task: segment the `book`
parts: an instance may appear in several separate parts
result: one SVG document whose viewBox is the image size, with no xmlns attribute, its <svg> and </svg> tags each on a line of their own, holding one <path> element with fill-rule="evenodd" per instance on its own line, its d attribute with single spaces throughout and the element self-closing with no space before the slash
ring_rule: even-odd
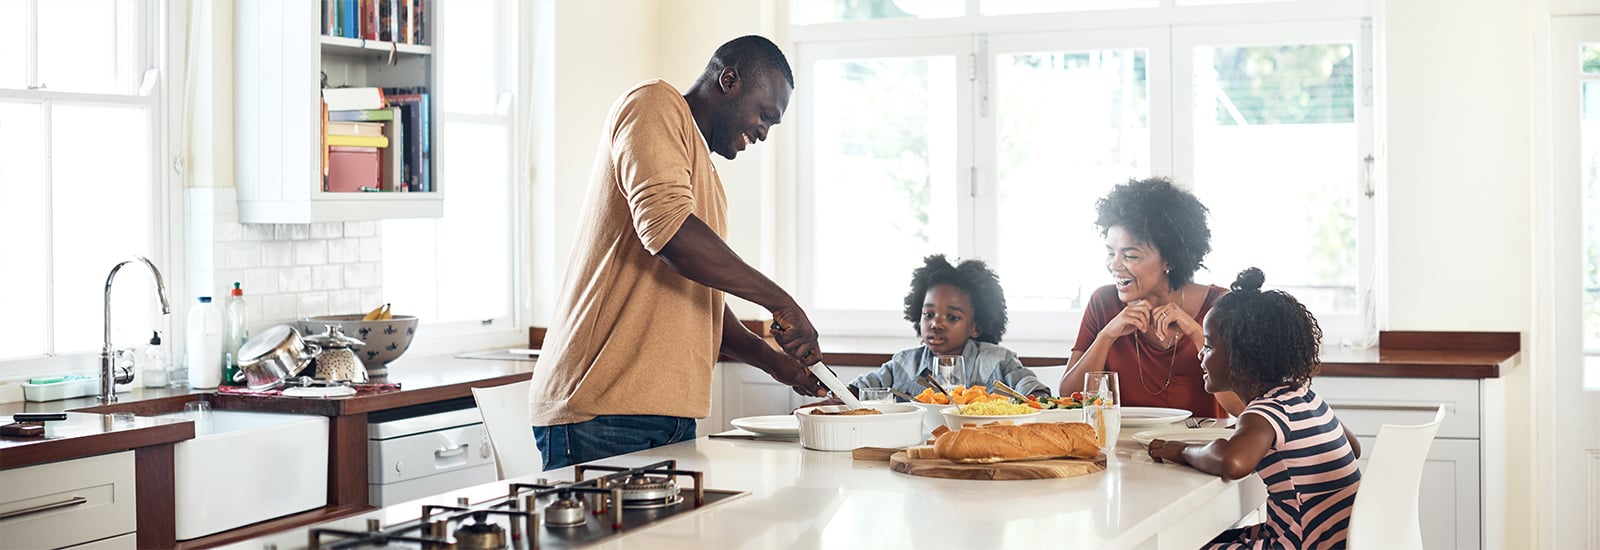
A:
<svg viewBox="0 0 1600 550">
<path fill-rule="evenodd" d="M 408 174 L 407 180 L 412 191 L 429 192 L 434 190 L 431 179 L 431 142 L 429 94 L 424 86 L 413 88 L 385 88 L 384 92 L 392 105 L 398 105 L 401 109 L 403 123 L 406 127 L 404 149 Z"/>
<path fill-rule="evenodd" d="M 368 147 L 354 147 L 332 146 L 329 153 L 330 159 L 330 172 L 326 191 L 332 192 L 356 192 L 379 189 L 379 149 Z"/>
<path fill-rule="evenodd" d="M 384 125 L 384 134 L 390 143 L 398 145 L 385 148 L 381 151 L 380 164 L 382 190 L 389 191 L 407 191 L 411 190 L 405 185 L 405 169 L 404 158 L 405 128 L 399 115 L 400 107 L 390 107 L 388 111 L 393 122 Z"/>
<path fill-rule="evenodd" d="M 388 108 L 375 109 L 335 111 L 328 112 L 326 118 L 329 121 L 349 121 L 353 122 L 376 121 L 386 121 L 395 120 L 394 116 L 394 111 Z"/>
<path fill-rule="evenodd" d="M 383 95 L 379 88 L 365 87 L 353 87 L 349 88 L 322 88 L 322 95 L 327 104 L 330 111 L 381 109 L 385 107 L 385 103 Z"/>
<path fill-rule="evenodd" d="M 357 122 L 329 121 L 327 124 L 327 133 L 331 135 L 360 136 L 384 136 L 384 124 L 380 122 Z"/>
<path fill-rule="evenodd" d="M 366 40 L 377 40 L 377 8 L 375 0 L 359 0 L 360 4 L 360 37 Z"/>
<path fill-rule="evenodd" d="M 381 148 L 388 147 L 389 143 L 387 138 L 383 136 L 363 136 L 341 135 L 330 133 L 327 137 L 327 142 L 330 147 L 346 146 L 351 147 L 364 147 Z"/>
</svg>

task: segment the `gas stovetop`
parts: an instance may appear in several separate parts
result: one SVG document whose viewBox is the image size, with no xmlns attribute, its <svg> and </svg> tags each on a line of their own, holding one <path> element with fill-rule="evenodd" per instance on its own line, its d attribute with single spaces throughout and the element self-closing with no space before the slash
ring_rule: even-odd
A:
<svg viewBox="0 0 1600 550">
<path fill-rule="evenodd" d="M 365 531 L 316 526 L 306 531 L 307 548 L 430 548 L 463 550 L 485 548 L 574 548 L 588 545 L 748 493 L 703 489 L 701 471 L 677 470 L 675 461 L 670 460 L 635 468 L 589 465 L 575 466 L 573 482 L 539 480 L 535 483 L 507 483 L 505 496 L 473 504 L 460 498 L 455 506 L 421 505 L 418 520 L 384 526 L 376 519 L 368 519 Z M 681 487 L 681 480 L 690 480 L 690 487 Z M 598 478 L 585 475 L 599 472 Z"/>
</svg>

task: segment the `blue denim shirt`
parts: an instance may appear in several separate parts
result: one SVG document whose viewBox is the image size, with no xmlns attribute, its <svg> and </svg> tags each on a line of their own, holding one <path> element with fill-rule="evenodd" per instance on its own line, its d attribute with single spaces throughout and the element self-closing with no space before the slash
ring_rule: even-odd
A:
<svg viewBox="0 0 1600 550">
<path fill-rule="evenodd" d="M 995 392 L 994 382 L 998 380 L 1025 394 L 1052 395 L 1052 390 L 1040 382 L 1033 372 L 1022 365 L 1016 353 L 998 344 L 969 340 L 963 349 L 964 371 L 956 376 L 965 385 L 985 385 L 991 393 Z M 933 353 L 924 345 L 898 352 L 877 370 L 858 377 L 849 384 L 856 387 L 891 387 L 912 395 L 921 393 L 924 387 L 916 381 L 921 373 L 935 374 Z"/>
</svg>

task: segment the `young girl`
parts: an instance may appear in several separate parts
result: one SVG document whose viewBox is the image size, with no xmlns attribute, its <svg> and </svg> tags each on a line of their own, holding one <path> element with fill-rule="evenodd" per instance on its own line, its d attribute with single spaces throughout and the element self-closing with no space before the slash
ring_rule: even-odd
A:
<svg viewBox="0 0 1600 550">
<path fill-rule="evenodd" d="M 1265 275 L 1252 267 L 1240 273 L 1229 294 L 1221 297 L 1203 323 L 1204 346 L 1199 353 L 1207 392 L 1233 391 L 1248 404 L 1239 419 L 1239 427 L 1231 437 L 1201 445 L 1153 440 L 1148 451 L 1154 459 L 1189 465 L 1201 471 L 1236 480 L 1257 471 L 1268 488 L 1268 522 L 1225 532 L 1213 540 L 1208 548 L 1343 548 L 1353 503 L 1361 477 L 1355 463 L 1360 446 L 1327 405 L 1308 387 L 1318 368 L 1318 341 L 1322 333 L 1313 315 L 1285 291 L 1260 291 Z"/>
<path fill-rule="evenodd" d="M 964 369 L 954 375 L 960 385 L 987 385 L 992 392 L 994 382 L 1000 381 L 1025 394 L 1050 396 L 1050 389 L 1039 381 L 1032 371 L 1024 367 L 1015 353 L 998 344 L 1006 329 L 1007 319 L 1005 298 L 996 274 L 979 260 L 964 260 L 954 267 L 941 255 L 931 255 L 914 271 L 910 290 L 904 299 L 906 320 L 911 321 L 923 345 L 899 352 L 875 372 L 864 374 L 850 383 L 853 389 L 868 387 L 891 387 L 912 395 L 920 393 L 924 387 L 916 381 L 923 372 L 937 378 L 935 356 L 958 355 L 964 357 Z"/>
</svg>

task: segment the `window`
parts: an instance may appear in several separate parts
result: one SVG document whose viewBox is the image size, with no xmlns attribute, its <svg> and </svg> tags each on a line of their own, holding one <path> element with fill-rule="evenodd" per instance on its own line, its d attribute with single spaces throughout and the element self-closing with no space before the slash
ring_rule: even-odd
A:
<svg viewBox="0 0 1600 550">
<path fill-rule="evenodd" d="M 1578 156 L 1579 167 L 1576 172 L 1581 198 L 1581 260 L 1576 264 L 1581 266 L 1582 310 L 1582 345 L 1584 352 L 1584 373 L 1582 378 L 1586 389 L 1600 390 L 1600 43 L 1584 43 L 1579 46 L 1578 107 L 1576 111 L 1579 118 L 1577 126 L 1579 139 Z M 1569 67 L 1555 67 L 1556 71 L 1571 70 Z"/>
<path fill-rule="evenodd" d="M 156 67 L 159 50 L 159 4 L 129 0 L 0 0 L 0 232 L 13 237 L 0 241 L 0 307 L 6 314 L 0 324 L 0 358 L 8 375 L 26 375 L 60 366 L 38 367 L 53 356 L 97 353 L 101 343 L 102 293 L 110 267 L 136 253 L 151 258 L 171 281 L 172 273 L 162 233 L 170 194 L 156 160 L 162 152 L 156 145 L 158 110 Z M 130 266 L 120 272 L 112 302 L 114 344 L 129 346 L 149 340 L 151 330 L 163 326 L 151 279 L 142 267 Z"/>
<path fill-rule="evenodd" d="M 1371 65 L 1361 12 L 1346 11 L 1326 22 L 1327 3 L 1290 2 L 1268 20 L 1247 6 L 1191 8 L 1153 2 L 1065 0 L 1038 2 L 975 0 L 940 21 L 899 1 L 832 2 L 796 1 L 797 138 L 797 292 L 819 324 L 836 333 L 885 336 L 908 333 L 898 313 L 911 271 L 930 252 L 984 260 L 997 270 L 1006 290 L 1013 338 L 1057 341 L 1074 337 L 1081 309 L 1094 289 L 1107 283 L 1102 239 L 1094 226 L 1094 202 L 1116 184 L 1134 178 L 1165 176 L 1196 193 L 1212 211 L 1213 251 L 1196 281 L 1226 286 L 1246 266 L 1262 267 L 1273 286 L 1292 292 L 1316 312 L 1331 341 L 1363 337 L 1372 329 L 1361 321 L 1370 286 L 1372 203 L 1362 192 L 1372 140 L 1370 96 L 1362 92 Z M 1299 4 L 1317 4 L 1315 19 L 1295 15 Z M 819 3 L 833 6 L 830 18 L 807 16 Z"/>
<path fill-rule="evenodd" d="M 443 218 L 383 221 L 383 294 L 399 309 L 428 320 L 430 337 L 512 330 L 514 309 L 516 192 L 513 165 L 519 155 L 514 108 L 516 3 L 499 0 L 472 0 L 437 4 L 439 53 L 437 139 L 450 146 L 434 149 L 445 205 Z M 486 33 L 485 22 L 494 26 Z"/>
</svg>

